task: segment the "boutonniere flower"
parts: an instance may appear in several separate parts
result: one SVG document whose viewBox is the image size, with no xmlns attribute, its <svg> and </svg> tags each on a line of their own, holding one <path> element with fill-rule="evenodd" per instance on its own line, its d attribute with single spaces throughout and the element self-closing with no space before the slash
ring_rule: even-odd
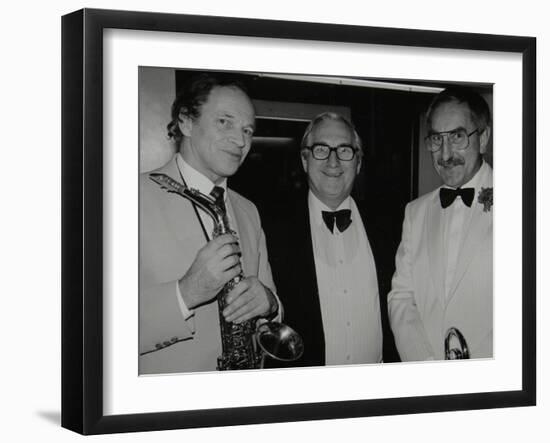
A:
<svg viewBox="0 0 550 443">
<path fill-rule="evenodd" d="M 478 202 L 484 205 L 483 210 L 484 212 L 488 212 L 491 211 L 491 208 L 493 204 L 493 189 L 492 187 L 484 188 L 482 187 L 478 195 Z"/>
</svg>

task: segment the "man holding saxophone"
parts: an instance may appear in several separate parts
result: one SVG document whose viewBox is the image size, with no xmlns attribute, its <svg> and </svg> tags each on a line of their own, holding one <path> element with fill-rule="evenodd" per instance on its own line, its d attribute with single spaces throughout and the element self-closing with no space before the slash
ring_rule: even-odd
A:
<svg viewBox="0 0 550 443">
<path fill-rule="evenodd" d="M 140 253 L 139 374 L 151 374 L 216 370 L 218 358 L 222 352 L 219 312 L 216 296 L 228 282 L 243 273 L 244 277 L 228 293 L 222 315 L 227 322 L 238 324 L 259 317 L 278 318 L 281 310 L 275 295 L 264 236 L 256 207 L 249 201 L 227 188 L 226 179 L 237 171 L 249 152 L 255 123 L 254 108 L 249 98 L 237 83 L 224 83 L 213 77 L 202 75 L 191 80 L 177 97 L 172 107 L 172 120 L 168 126 L 168 134 L 179 144 L 179 150 L 170 162 L 156 171 L 157 175 L 165 176 L 224 203 L 232 232 L 213 237 L 214 220 L 200 207 L 176 194 L 167 192 L 151 180 L 148 173 L 140 177 Z"/>
</svg>

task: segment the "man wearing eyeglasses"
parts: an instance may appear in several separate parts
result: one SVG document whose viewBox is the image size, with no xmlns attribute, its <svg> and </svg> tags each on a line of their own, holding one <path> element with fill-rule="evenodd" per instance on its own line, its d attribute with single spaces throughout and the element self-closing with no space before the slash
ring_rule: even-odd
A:
<svg viewBox="0 0 550 443">
<path fill-rule="evenodd" d="M 374 259 L 361 215 L 350 193 L 362 163 L 361 141 L 352 123 L 338 113 L 326 112 L 315 117 L 306 129 L 301 145 L 301 160 L 309 186 L 309 192 L 301 198 L 295 208 L 284 215 L 284 221 L 270 232 L 265 226 L 273 273 L 285 311 L 284 322 L 300 333 L 304 341 L 304 354 L 300 360 L 292 362 L 291 366 L 313 366 L 370 363 L 382 361 L 382 334 L 377 276 Z"/>
<path fill-rule="evenodd" d="M 405 361 L 453 359 L 457 357 L 457 351 L 472 358 L 493 357 L 493 294 L 492 169 L 484 160 L 490 136 L 490 112 L 487 104 L 481 96 L 469 89 L 451 88 L 443 91 L 434 98 L 427 112 L 427 128 L 426 147 L 431 152 L 434 168 L 444 183 L 441 187 L 409 203 L 406 208 L 401 242 L 396 255 L 396 268 L 388 301 L 390 322 L 401 359 Z M 449 332 L 458 330 L 458 335 Z"/>
</svg>

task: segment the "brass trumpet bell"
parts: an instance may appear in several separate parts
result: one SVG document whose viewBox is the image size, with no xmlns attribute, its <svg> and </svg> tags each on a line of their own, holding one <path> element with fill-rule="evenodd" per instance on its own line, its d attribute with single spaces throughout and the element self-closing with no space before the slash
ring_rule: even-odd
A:
<svg viewBox="0 0 550 443">
<path fill-rule="evenodd" d="M 454 327 L 450 327 L 446 332 L 444 345 L 445 347 L 445 359 L 448 360 L 469 359 L 470 355 L 468 347 L 466 340 L 460 330 Z M 458 342 L 459 348 L 455 347 L 451 348 L 451 341 L 454 337 Z"/>
</svg>

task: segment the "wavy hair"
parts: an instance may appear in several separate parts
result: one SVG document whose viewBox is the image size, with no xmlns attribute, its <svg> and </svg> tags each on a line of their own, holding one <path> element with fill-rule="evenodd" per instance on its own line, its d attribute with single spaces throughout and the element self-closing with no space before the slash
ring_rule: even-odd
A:
<svg viewBox="0 0 550 443">
<path fill-rule="evenodd" d="M 440 105 L 451 102 L 465 103 L 470 110 L 472 120 L 481 134 L 486 128 L 491 126 L 491 116 L 488 104 L 483 97 L 471 89 L 463 87 L 451 87 L 444 90 L 434 97 L 428 108 L 426 116 L 426 121 L 428 128 L 431 127 L 431 119 L 434 112 Z"/>
<path fill-rule="evenodd" d="M 207 101 L 210 94 L 215 87 L 229 87 L 238 89 L 247 94 L 245 87 L 239 82 L 235 80 L 229 79 L 218 78 L 210 74 L 200 74 L 191 78 L 178 93 L 171 107 L 171 120 L 167 126 L 167 138 L 175 140 L 178 145 L 184 137 L 178 125 L 181 121 L 180 117 L 182 114 L 193 119 L 200 117 L 202 105 Z"/>
</svg>

